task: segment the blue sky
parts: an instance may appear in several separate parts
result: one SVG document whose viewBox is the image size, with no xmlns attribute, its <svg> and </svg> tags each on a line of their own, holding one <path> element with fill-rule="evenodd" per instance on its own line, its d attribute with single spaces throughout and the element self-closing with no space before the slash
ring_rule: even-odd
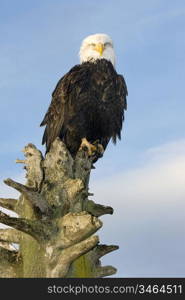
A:
<svg viewBox="0 0 185 300">
<path fill-rule="evenodd" d="M 79 62 L 78 53 L 82 39 L 90 34 L 100 32 L 108 33 L 114 41 L 116 54 L 116 70 L 125 76 L 128 87 L 128 109 L 121 141 L 116 147 L 110 144 L 103 158 L 97 164 L 92 176 L 91 187 L 98 202 L 111 205 L 115 208 L 115 215 L 103 218 L 105 224 L 101 236 L 101 240 L 111 244 L 112 240 L 121 246 L 121 250 L 107 256 L 107 263 L 117 264 L 119 269 L 118 276 L 185 276 L 184 254 L 180 251 L 185 249 L 185 242 L 179 233 L 182 229 L 181 221 L 183 200 L 184 190 L 181 182 L 184 169 L 184 144 L 185 106 L 184 102 L 185 90 L 184 80 L 185 76 L 185 1 L 161 0 L 125 0 L 90 0 L 66 1 L 58 0 L 22 1 L 0 0 L 0 109 L 1 113 L 0 124 L 1 141 L 0 154 L 0 179 L 8 177 L 23 178 L 21 166 L 14 164 L 15 159 L 22 156 L 20 150 L 30 141 L 42 150 L 41 141 L 43 130 L 39 125 L 49 105 L 52 92 L 57 82 L 71 67 Z M 168 228 L 174 233 L 166 240 L 161 233 L 159 224 L 164 225 L 165 217 L 168 222 Z M 168 216 L 166 215 L 169 195 L 173 195 L 174 202 Z M 109 228 L 117 221 L 118 227 L 124 226 L 123 236 L 116 235 L 118 228 Z M 1 183 L 1 197 L 13 193 Z M 151 243 L 152 235 L 158 248 L 152 251 L 147 245 Z M 150 264 L 151 258 L 143 259 L 150 253 L 152 258 L 157 251 L 158 260 L 154 259 L 152 268 Z M 143 249 L 141 249 L 138 241 L 141 233 Z M 116 200 L 112 193 L 113 187 L 116 187 Z M 151 189 L 151 200 L 147 188 L 147 184 Z M 153 186 L 149 185 L 148 178 L 153 180 Z M 170 246 L 172 250 L 166 256 L 166 251 Z M 138 196 L 142 187 L 142 197 Z M 139 229 L 134 232 L 134 225 Z M 141 205 L 141 212 L 137 209 Z M 135 181 L 133 188 L 129 189 Z M 166 171 L 170 172 L 168 177 Z"/>
</svg>

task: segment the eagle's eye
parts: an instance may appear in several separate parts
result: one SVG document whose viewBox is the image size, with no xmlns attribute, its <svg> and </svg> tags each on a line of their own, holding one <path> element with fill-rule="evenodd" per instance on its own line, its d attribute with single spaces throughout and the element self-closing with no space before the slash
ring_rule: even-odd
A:
<svg viewBox="0 0 185 300">
<path fill-rule="evenodd" d="M 95 43 L 91 43 L 90 46 L 95 47 L 97 45 Z"/>
<path fill-rule="evenodd" d="M 108 46 L 112 47 L 112 44 L 109 42 L 107 42 L 104 44 L 106 48 Z"/>
</svg>

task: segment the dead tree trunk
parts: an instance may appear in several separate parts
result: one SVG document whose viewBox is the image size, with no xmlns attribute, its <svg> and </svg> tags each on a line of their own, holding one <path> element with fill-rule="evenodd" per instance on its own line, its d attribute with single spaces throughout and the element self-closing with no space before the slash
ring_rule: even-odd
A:
<svg viewBox="0 0 185 300">
<path fill-rule="evenodd" d="M 63 143 L 57 138 L 49 152 L 44 159 L 42 154 L 33 144 L 29 144 L 24 148 L 25 160 L 17 160 L 17 162 L 25 164 L 27 181 L 26 185 L 21 184 L 10 179 L 6 179 L 4 182 L 21 193 L 19 200 L 0 198 L 0 206 L 18 213 L 18 217 L 11 217 L 3 212 L 0 212 L 0 222 L 11 227 L 11 228 L 0 230 L 0 277 L 48 277 L 52 278 L 57 277 L 74 277 L 78 278 L 83 277 L 102 277 L 111 275 L 117 272 L 113 266 L 101 266 L 100 258 L 106 254 L 117 249 L 119 246 L 112 245 L 108 246 L 99 244 L 99 240 L 98 236 L 93 234 L 102 227 L 102 223 L 98 217 L 104 214 L 112 214 L 114 210 L 110 207 L 106 207 L 89 200 L 88 197 L 93 195 L 89 193 L 89 178 L 92 167 L 92 158 L 87 157 L 87 153 L 83 150 L 79 151 L 75 159 L 73 159 Z M 17 250 L 12 245 L 12 243 L 18 244 Z"/>
</svg>

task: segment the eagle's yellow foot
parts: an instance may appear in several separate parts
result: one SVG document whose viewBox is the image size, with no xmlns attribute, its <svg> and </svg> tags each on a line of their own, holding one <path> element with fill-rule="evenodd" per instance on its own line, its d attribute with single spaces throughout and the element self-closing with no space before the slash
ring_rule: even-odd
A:
<svg viewBox="0 0 185 300">
<path fill-rule="evenodd" d="M 96 146 L 96 152 L 100 157 L 103 156 L 104 150 L 103 146 L 101 146 L 103 145 L 99 143 L 99 140 L 95 140 L 97 141 L 93 142 L 93 145 Z"/>
<path fill-rule="evenodd" d="M 88 142 L 86 138 L 83 138 L 80 146 L 80 150 L 85 149 L 87 149 L 89 157 L 90 156 L 91 156 L 95 154 L 97 150 L 97 147 L 94 145 Z"/>
<path fill-rule="evenodd" d="M 103 144 L 98 144 L 97 147 L 98 153 L 102 155 L 103 155 L 104 151 L 104 149 L 102 145 Z"/>
</svg>

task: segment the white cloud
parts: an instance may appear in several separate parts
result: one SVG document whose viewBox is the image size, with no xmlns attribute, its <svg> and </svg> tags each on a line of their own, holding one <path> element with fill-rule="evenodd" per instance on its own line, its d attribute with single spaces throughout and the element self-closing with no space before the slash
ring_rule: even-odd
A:
<svg viewBox="0 0 185 300">
<path fill-rule="evenodd" d="M 185 275 L 185 239 L 184 241 L 185 230 L 185 140 L 180 140 L 148 150 L 142 157 L 143 166 L 139 168 L 130 170 L 124 173 L 116 174 L 109 179 L 96 182 L 95 180 L 92 185 L 92 190 L 95 194 L 96 202 L 113 206 L 115 212 L 113 216 L 108 216 L 104 217 L 104 228 L 101 235 L 101 242 L 120 244 L 121 248 L 118 253 L 112 254 L 112 260 L 118 263 L 117 267 L 119 270 L 118 276 L 180 276 Z M 105 262 L 110 264 L 110 258 L 108 257 Z"/>
</svg>

